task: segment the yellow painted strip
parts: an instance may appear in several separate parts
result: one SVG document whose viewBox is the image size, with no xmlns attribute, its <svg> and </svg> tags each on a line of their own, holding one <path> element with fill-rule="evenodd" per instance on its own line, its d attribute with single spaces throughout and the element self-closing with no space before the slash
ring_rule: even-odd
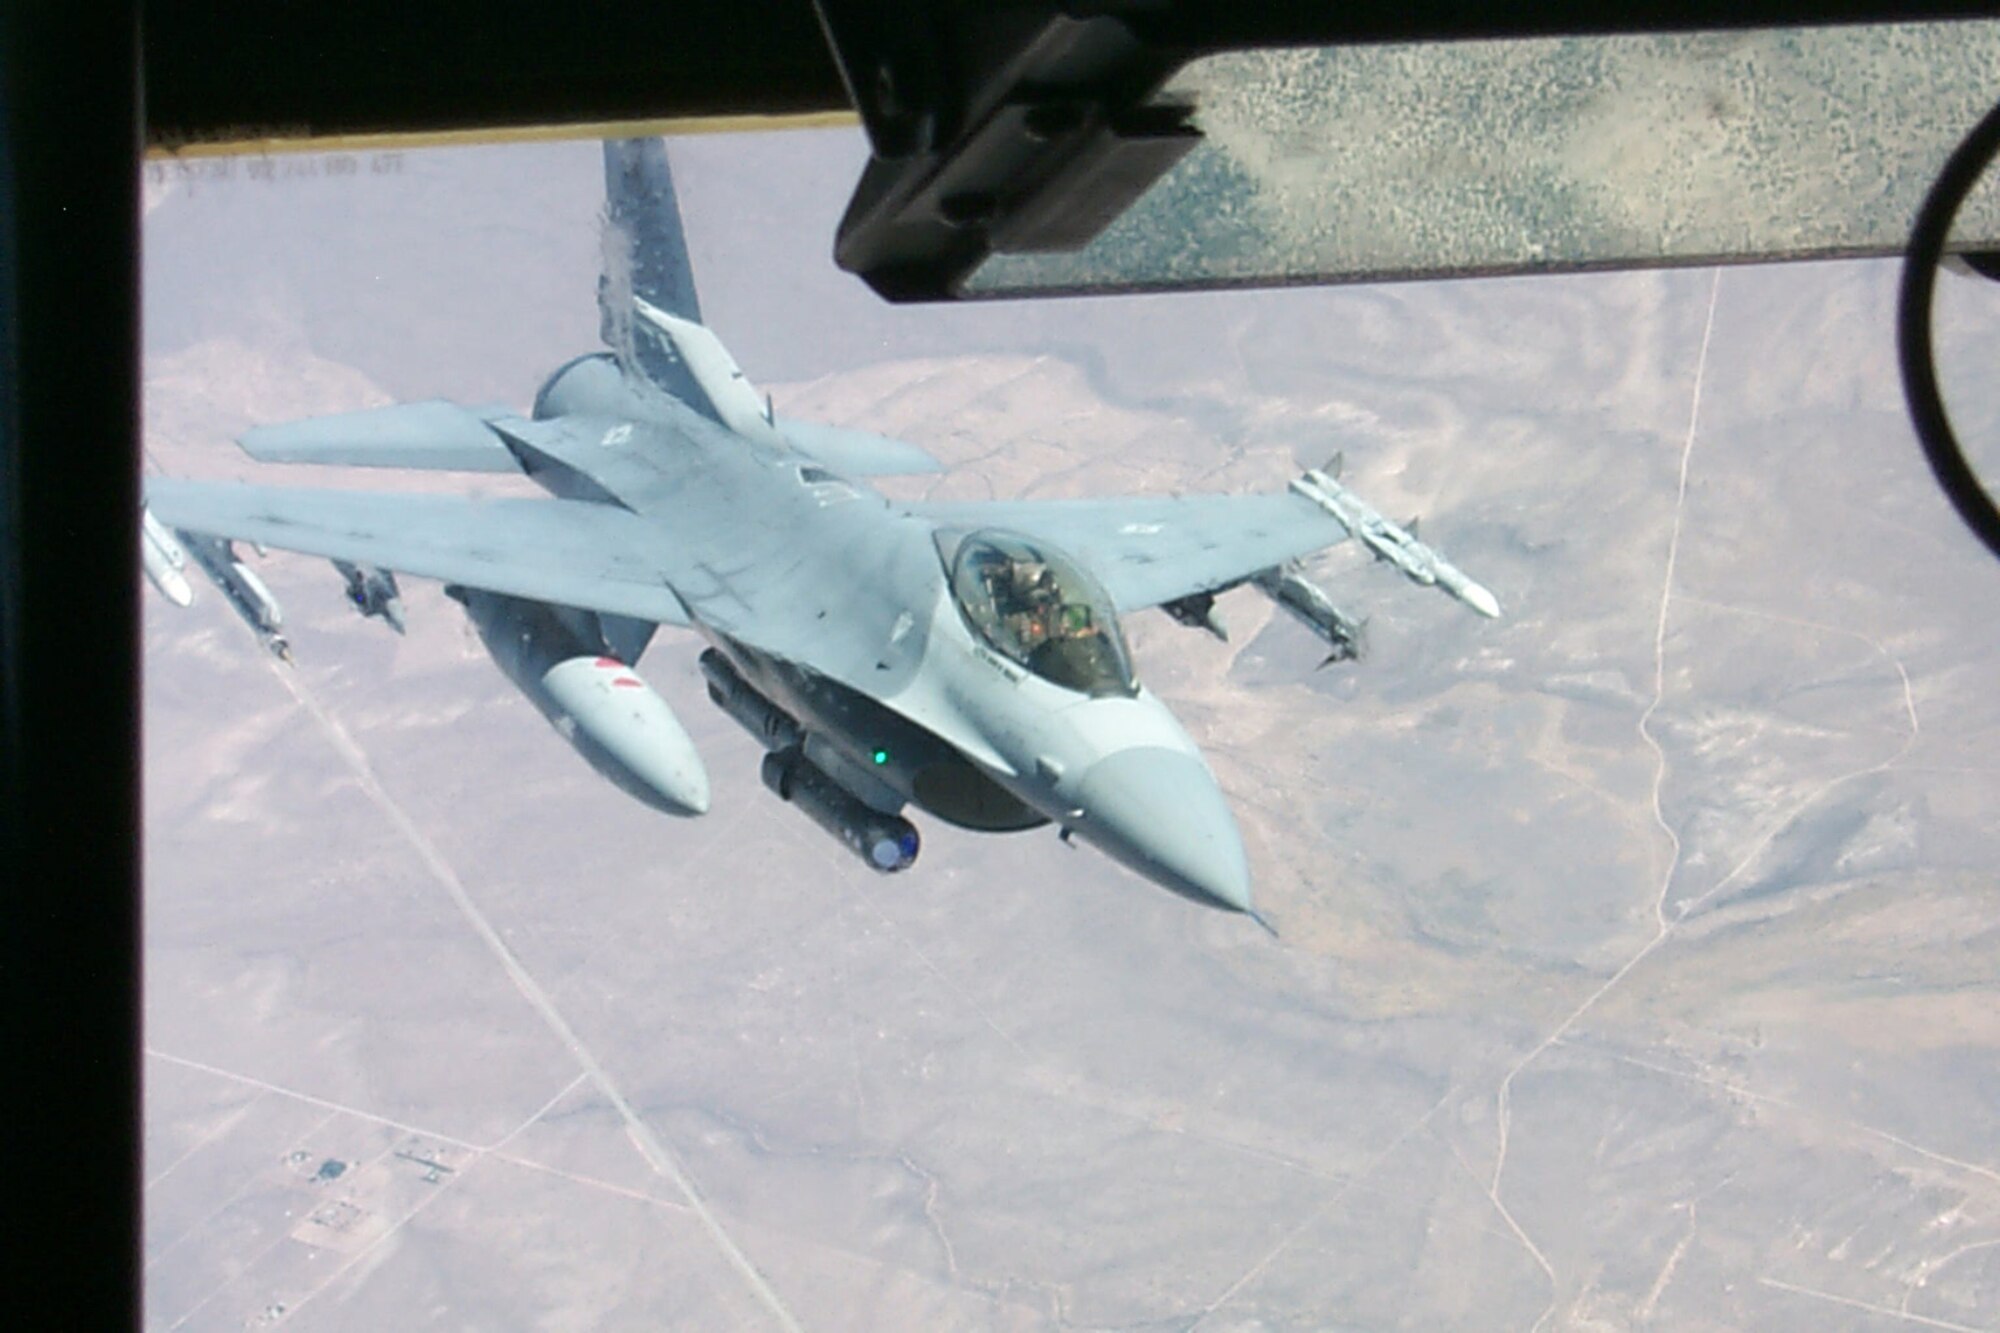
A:
<svg viewBox="0 0 2000 1333">
<path fill-rule="evenodd" d="M 548 142 L 705 133 L 731 133 L 855 127 L 860 121 L 852 109 L 775 115 L 745 114 L 675 117 L 633 121 L 585 122 L 548 125 L 478 127 L 450 130 L 314 135 L 302 127 L 293 132 L 277 126 L 267 132 L 177 145 L 148 144 L 145 157 L 157 160 L 302 153 L 359 152 L 509 143 Z"/>
</svg>

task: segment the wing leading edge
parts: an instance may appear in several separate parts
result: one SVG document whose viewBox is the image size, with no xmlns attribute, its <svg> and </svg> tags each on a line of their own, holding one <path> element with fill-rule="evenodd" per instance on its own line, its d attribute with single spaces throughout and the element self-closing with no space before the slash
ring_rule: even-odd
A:
<svg viewBox="0 0 2000 1333">
<path fill-rule="evenodd" d="M 1291 493 L 1278 495 L 1155 497 L 1096 500 L 913 503 L 909 511 L 941 526 L 957 528 L 1002 528 L 1044 538 L 1079 559 L 1103 585 L 1122 614 L 1230 587 L 1259 573 L 1339 543 L 1350 535 L 1339 520 L 1308 499 Z"/>
<path fill-rule="evenodd" d="M 353 562 L 474 588 L 662 624 L 687 626 L 688 612 L 670 586 L 656 531 L 636 514 L 608 505 L 563 499 L 473 499 L 455 496 L 398 494 L 192 482 L 152 478 L 145 489 L 152 514 L 171 528 Z"/>
<path fill-rule="evenodd" d="M 1195 624 L 1206 620 L 1211 595 L 1251 579 L 1321 630 L 1354 647 L 1355 627 L 1297 573 L 1296 561 L 1352 537 L 1415 584 L 1438 589 L 1488 618 L 1502 613 L 1495 595 L 1409 529 L 1392 522 L 1340 481 L 1338 456 L 1326 470 L 1311 469 L 1292 482 L 1285 494 L 1057 501 L 930 503 L 909 506 L 912 513 L 949 528 L 997 527 L 1045 538 L 1080 559 L 1097 576 L 1121 613 L 1160 605 Z"/>
</svg>

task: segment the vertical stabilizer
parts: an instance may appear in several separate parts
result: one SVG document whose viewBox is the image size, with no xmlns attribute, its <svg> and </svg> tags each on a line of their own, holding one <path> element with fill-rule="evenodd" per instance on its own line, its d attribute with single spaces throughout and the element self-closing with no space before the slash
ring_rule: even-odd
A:
<svg viewBox="0 0 2000 1333">
<path fill-rule="evenodd" d="M 657 137 L 606 141 L 604 147 L 608 227 L 621 234 L 629 256 L 629 291 L 668 313 L 699 324 L 702 318 L 665 142 Z"/>
<path fill-rule="evenodd" d="M 639 315 L 640 303 L 699 326 L 702 319 L 665 143 L 657 138 L 604 141 L 606 207 L 599 295 L 602 338 L 630 374 L 643 378 L 706 415 L 721 419 L 713 403 L 663 328 Z"/>
</svg>

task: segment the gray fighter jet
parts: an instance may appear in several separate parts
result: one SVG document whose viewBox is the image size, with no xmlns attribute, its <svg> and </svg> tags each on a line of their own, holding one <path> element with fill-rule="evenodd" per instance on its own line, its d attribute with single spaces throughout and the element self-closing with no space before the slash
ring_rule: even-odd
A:
<svg viewBox="0 0 2000 1333">
<path fill-rule="evenodd" d="M 250 430 L 239 443 L 258 460 L 526 474 L 552 498 L 503 500 L 151 480 L 151 513 L 184 535 L 261 543 L 335 560 L 358 610 L 402 624 L 392 572 L 444 581 L 507 674 L 601 774 L 666 813 L 699 816 L 711 803 L 706 771 L 678 720 L 631 668 L 661 625 L 692 630 L 708 643 L 699 660 L 713 700 L 764 744 L 763 780 L 879 872 L 908 869 L 920 846 L 907 806 L 967 829 L 1012 832 L 1053 823 L 1155 882 L 1198 902 L 1255 915 L 1245 854 L 1232 813 L 1196 745 L 1136 674 L 1119 618 L 1149 607 L 1225 637 L 1213 606 L 1216 593 L 1249 582 L 1321 636 L 1335 661 L 1359 654 L 1361 626 L 1300 574 L 1298 560 L 1353 535 L 1407 576 L 1497 616 L 1492 594 L 1320 469 L 1306 472 L 1284 494 L 935 504 L 889 501 L 862 478 L 940 470 L 936 461 L 911 444 L 777 416 L 701 318 L 664 144 L 635 140 L 606 143 L 607 257 L 598 292 L 606 351 L 571 360 L 542 385 L 529 416 L 430 401 Z"/>
</svg>

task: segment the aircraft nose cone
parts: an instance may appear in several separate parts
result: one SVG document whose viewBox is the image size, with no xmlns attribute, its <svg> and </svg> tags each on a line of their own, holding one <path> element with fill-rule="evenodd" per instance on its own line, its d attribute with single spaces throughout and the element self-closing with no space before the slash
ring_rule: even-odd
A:
<svg viewBox="0 0 2000 1333">
<path fill-rule="evenodd" d="M 1236 822 L 1212 776 L 1195 756 L 1160 747 L 1138 747 L 1117 752 L 1089 767 L 1077 787 L 1078 803 L 1085 815 L 1074 826 L 1076 832 L 1127 866 L 1183 896 L 1236 911 L 1251 910 L 1251 893 L 1247 861 Z"/>
</svg>

